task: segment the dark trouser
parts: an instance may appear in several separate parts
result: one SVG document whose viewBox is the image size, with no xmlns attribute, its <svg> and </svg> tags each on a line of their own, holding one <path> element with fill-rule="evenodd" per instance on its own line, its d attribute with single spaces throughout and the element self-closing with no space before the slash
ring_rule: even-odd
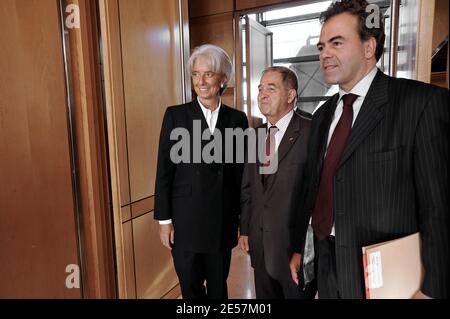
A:
<svg viewBox="0 0 450 319">
<path fill-rule="evenodd" d="M 316 271 L 317 276 L 318 294 L 319 299 L 340 299 L 340 296 L 337 282 L 336 265 L 335 242 L 334 236 L 329 236 L 322 240 L 315 240 L 315 245 L 317 272 Z"/>
<path fill-rule="evenodd" d="M 203 253 L 198 253 L 176 249 L 175 246 L 172 250 L 172 254 L 175 268 L 180 284 L 183 299 L 228 299 L 226 280 L 228 276 L 231 258 L 231 249 L 225 252 Z M 206 280 L 206 288 L 204 283 Z"/>
<path fill-rule="evenodd" d="M 315 291 L 311 293 L 311 291 L 308 286 L 304 292 L 300 292 L 298 286 L 294 283 L 290 277 L 290 273 L 288 273 L 285 280 L 278 280 L 271 277 L 267 271 L 263 262 L 263 265 L 260 265 L 254 269 L 255 287 L 255 293 L 257 299 L 310 299 L 314 298 Z"/>
</svg>

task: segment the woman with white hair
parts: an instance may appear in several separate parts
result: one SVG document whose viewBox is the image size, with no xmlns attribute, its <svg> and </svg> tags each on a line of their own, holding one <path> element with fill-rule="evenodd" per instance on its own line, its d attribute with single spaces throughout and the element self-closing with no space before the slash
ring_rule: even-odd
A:
<svg viewBox="0 0 450 319">
<path fill-rule="evenodd" d="M 197 96 L 192 102 L 167 108 L 163 121 L 160 138 L 156 182 L 154 218 L 160 222 L 160 237 L 162 244 L 171 250 L 175 267 L 180 283 L 183 298 L 227 299 L 227 280 L 230 264 L 231 250 L 237 243 L 238 220 L 240 211 L 239 194 L 243 167 L 243 163 L 225 163 L 226 153 L 224 139 L 215 146 L 222 146 L 220 160 L 213 156 L 214 161 L 205 161 L 203 152 L 195 147 L 217 142 L 217 136 L 224 138 L 226 128 L 240 128 L 244 130 L 249 126 L 244 113 L 222 103 L 221 96 L 232 77 L 233 66 L 227 53 L 217 45 L 205 44 L 195 49 L 188 62 L 188 72 L 191 76 L 193 87 Z M 171 134 L 176 129 L 180 132 L 189 132 L 188 142 L 182 139 L 186 134 L 172 134 L 179 139 L 171 140 Z M 211 141 L 201 140 L 201 136 L 206 132 L 211 137 Z M 195 134 L 199 127 L 202 134 Z M 213 135 L 218 130 L 221 134 Z M 219 151 L 214 147 L 213 152 Z"/>
</svg>

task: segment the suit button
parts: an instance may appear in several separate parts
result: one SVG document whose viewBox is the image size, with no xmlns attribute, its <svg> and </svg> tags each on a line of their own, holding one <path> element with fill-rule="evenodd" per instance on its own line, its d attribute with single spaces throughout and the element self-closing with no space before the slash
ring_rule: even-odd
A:
<svg viewBox="0 0 450 319">
<path fill-rule="evenodd" d="M 220 177 L 222 175 L 222 171 L 218 171 L 217 173 Z"/>
</svg>

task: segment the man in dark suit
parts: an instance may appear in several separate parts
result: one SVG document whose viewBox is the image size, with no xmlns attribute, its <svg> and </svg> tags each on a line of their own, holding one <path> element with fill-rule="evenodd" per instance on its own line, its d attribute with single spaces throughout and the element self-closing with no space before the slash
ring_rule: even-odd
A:
<svg viewBox="0 0 450 319">
<path fill-rule="evenodd" d="M 195 298 L 222 299 L 227 298 L 227 280 L 230 264 L 231 250 L 237 243 L 238 236 L 239 196 L 243 166 L 243 159 L 239 165 L 232 156 L 228 161 L 226 151 L 245 151 L 242 144 L 241 150 L 235 149 L 235 142 L 232 148 L 227 148 L 224 141 L 226 128 L 240 128 L 244 130 L 248 127 L 246 114 L 222 104 L 220 98 L 232 73 L 232 67 L 230 59 L 222 49 L 213 45 L 203 45 L 194 51 L 188 63 L 193 85 L 198 99 L 186 104 L 169 107 L 166 111 L 161 130 L 157 169 L 154 218 L 159 220 L 161 241 L 172 253 L 174 263 L 180 284 L 183 298 Z M 213 134 L 215 138 L 203 139 Z"/>
<path fill-rule="evenodd" d="M 323 24 L 318 45 L 321 68 L 327 83 L 339 85 L 339 93 L 332 97 L 314 113 L 311 127 L 308 164 L 309 173 L 306 190 L 304 194 L 305 204 L 298 219 L 296 233 L 302 236 L 296 240 L 296 252 L 291 259 L 291 271 L 294 282 L 299 279 L 297 274 L 301 261 L 302 248 L 305 243 L 305 229 L 311 216 L 315 239 L 316 271 L 319 298 L 364 298 L 365 294 L 361 247 L 401 237 L 417 232 L 421 234 L 422 258 L 425 272 L 422 287 L 413 297 L 449 298 L 449 236 L 448 167 L 448 139 L 449 127 L 448 90 L 415 81 L 390 77 L 384 74 L 374 66 L 383 53 L 384 29 L 381 18 L 379 28 L 368 28 L 366 22 L 371 11 L 366 12 L 367 1 L 344 1 L 333 3 L 321 17 Z"/>
<path fill-rule="evenodd" d="M 241 196 L 240 247 L 251 255 L 251 263 L 254 269 L 256 297 L 267 299 L 301 298 L 305 297 L 291 279 L 288 264 L 292 254 L 291 233 L 299 203 L 298 193 L 302 182 L 307 155 L 307 142 L 309 134 L 310 120 L 310 114 L 298 110 L 294 111 L 297 95 L 298 84 L 295 73 L 284 67 L 270 67 L 264 71 L 259 86 L 258 102 L 261 113 L 267 117 L 268 122 L 256 130 L 264 130 L 266 140 L 258 145 L 265 145 L 264 154 L 271 158 L 245 164 Z M 273 172 L 263 171 L 269 167 L 267 161 L 276 161 Z M 268 153 L 271 148 L 271 143 L 276 156 L 272 157 Z M 258 141 L 250 151 L 257 152 Z"/>
</svg>

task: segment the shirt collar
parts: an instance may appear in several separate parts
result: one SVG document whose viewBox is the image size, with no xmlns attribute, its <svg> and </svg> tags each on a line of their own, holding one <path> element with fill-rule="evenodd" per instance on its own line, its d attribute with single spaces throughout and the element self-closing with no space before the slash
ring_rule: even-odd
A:
<svg viewBox="0 0 450 319">
<path fill-rule="evenodd" d="M 291 110 L 278 121 L 277 123 L 273 124 L 268 121 L 267 123 L 268 127 L 275 125 L 279 130 L 280 131 L 285 132 L 292 118 L 294 112 L 295 111 Z"/>
<path fill-rule="evenodd" d="M 370 87 L 375 77 L 378 70 L 377 66 L 373 67 L 371 71 L 363 78 L 352 88 L 350 92 L 346 92 L 340 88 L 339 89 L 339 99 L 338 103 L 339 103 L 343 95 L 351 93 L 357 95 L 360 97 L 365 98 Z"/>
<path fill-rule="evenodd" d="M 211 112 L 212 115 L 218 114 L 219 110 L 221 106 L 221 99 L 219 99 L 219 103 L 217 108 L 213 111 L 212 112 L 202 104 L 199 98 L 197 96 L 197 100 L 205 117 L 208 112 Z"/>
</svg>

